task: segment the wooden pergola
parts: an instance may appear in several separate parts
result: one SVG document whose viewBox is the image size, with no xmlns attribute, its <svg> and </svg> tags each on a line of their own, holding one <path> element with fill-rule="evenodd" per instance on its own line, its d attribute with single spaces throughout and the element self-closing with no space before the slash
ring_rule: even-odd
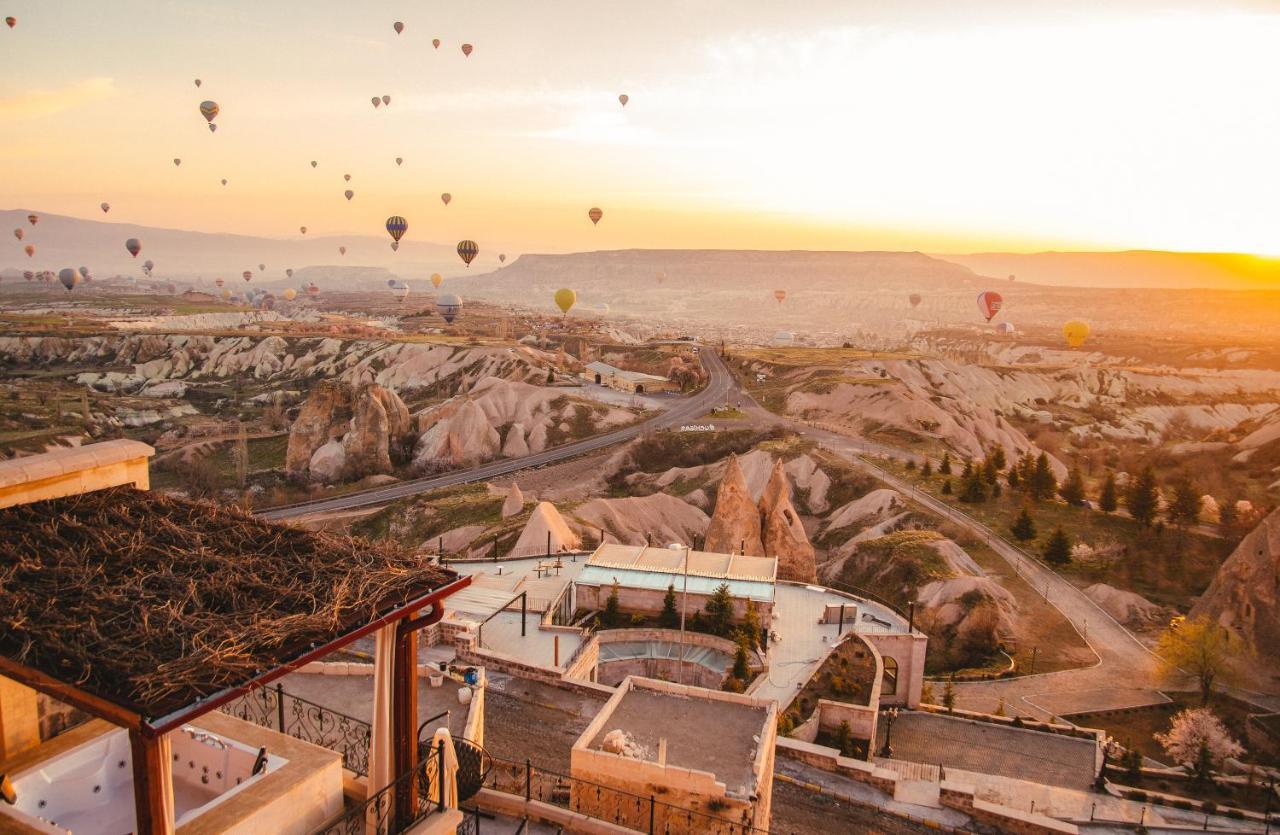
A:
<svg viewBox="0 0 1280 835">
<path fill-rule="evenodd" d="M 138 834 L 170 832 L 166 811 L 173 804 L 158 791 L 171 764 L 160 755 L 160 741 L 166 733 L 384 627 L 396 624 L 392 689 L 393 782 L 417 767 L 417 631 L 442 619 L 445 598 L 469 585 L 471 579 L 421 561 L 392 546 L 275 525 L 237 510 L 176 500 L 123 487 L 0 510 L 0 526 L 10 533 L 0 541 L 0 674 L 129 731 Z M 178 539 L 166 545 L 177 559 L 158 583 L 185 582 L 191 592 L 158 635 L 177 640 L 151 640 L 130 634 L 130 624 L 154 601 L 140 600 L 129 618 L 91 610 L 58 622 L 56 634 L 46 629 L 53 618 L 40 616 L 75 599 L 78 606 L 140 592 L 138 583 L 154 580 L 127 563 L 139 555 L 111 550 L 113 538 L 133 544 L 162 530 Z M 194 625 L 209 631 L 211 623 L 242 639 L 243 657 L 210 657 L 205 675 L 199 660 L 164 649 L 202 644 Z M 243 636 L 247 623 L 296 625 L 300 614 L 289 609 L 300 590 L 311 611 L 297 635 Z M 275 558 L 285 563 L 284 571 L 302 579 L 278 594 L 252 565 Z M 218 572 L 219 547 L 229 564 L 242 570 L 205 588 L 199 583 L 211 560 Z M 233 606 L 218 623 L 217 603 L 238 590 L 260 610 L 247 613 Z M 123 646 L 135 639 L 140 660 L 95 655 L 102 646 Z M 161 670 L 175 664 L 187 672 L 179 687 L 138 670 Z M 360 582 L 379 598 L 362 600 L 351 588 Z M 98 581 L 91 590 L 73 582 L 87 571 Z M 261 552 L 250 555 L 239 550 L 250 541 L 264 542 Z M 79 655 L 68 648 L 77 644 L 86 649 Z M 113 531 L 113 520 L 130 523 Z"/>
</svg>

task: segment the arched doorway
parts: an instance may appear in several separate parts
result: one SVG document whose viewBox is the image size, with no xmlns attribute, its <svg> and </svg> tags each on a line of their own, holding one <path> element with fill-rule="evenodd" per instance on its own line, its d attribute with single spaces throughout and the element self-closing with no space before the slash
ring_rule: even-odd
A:
<svg viewBox="0 0 1280 835">
<path fill-rule="evenodd" d="M 895 659 L 889 656 L 883 656 L 884 668 L 882 682 L 881 696 L 887 696 L 896 695 L 899 669 L 898 664 Z"/>
<path fill-rule="evenodd" d="M 595 383 L 599 385 L 600 384 L 602 383 L 602 376 L 600 373 L 596 373 L 595 376 Z"/>
<path fill-rule="evenodd" d="M 643 384 L 636 384 L 635 389 L 635 394 L 644 394 L 644 388 Z"/>
</svg>

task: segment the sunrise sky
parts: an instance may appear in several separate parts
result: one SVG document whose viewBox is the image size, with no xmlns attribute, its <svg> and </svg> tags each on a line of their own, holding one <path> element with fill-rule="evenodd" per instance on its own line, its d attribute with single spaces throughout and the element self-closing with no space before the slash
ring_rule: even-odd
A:
<svg viewBox="0 0 1280 835">
<path fill-rule="evenodd" d="M 0 205 L 101 219 L 98 203 L 112 203 L 111 221 L 268 235 L 379 233 L 388 214 L 405 215 L 417 241 L 497 240 L 521 252 L 628 247 L 873 248 L 936 251 L 1143 248 L 1280 253 L 1280 7 L 1268 2 L 886 2 L 741 0 L 400 2 L 77 2 L 0 0 L 0 14 L 18 17 L 17 28 L 0 27 Z M 197 107 L 207 97 L 220 103 L 219 132 L 210 135 Z M 597 229 L 585 217 L 593 204 L 606 212 Z M 375 111 L 369 97 L 383 94 L 393 103 Z"/>
</svg>

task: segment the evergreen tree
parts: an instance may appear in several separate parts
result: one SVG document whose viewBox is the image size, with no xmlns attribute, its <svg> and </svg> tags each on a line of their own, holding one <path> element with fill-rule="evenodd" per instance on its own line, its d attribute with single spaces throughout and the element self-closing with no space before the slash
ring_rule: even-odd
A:
<svg viewBox="0 0 1280 835">
<path fill-rule="evenodd" d="M 1184 529 L 1193 525 L 1199 521 L 1200 505 L 1200 491 L 1194 483 L 1183 475 L 1173 484 L 1173 497 L 1167 512 L 1170 520 L 1177 528 Z"/>
<path fill-rule="evenodd" d="M 990 485 L 990 490 L 992 498 L 999 498 L 1002 494 L 1002 488 L 1000 482 L 997 480 Z"/>
<path fill-rule="evenodd" d="M 740 631 L 749 649 L 755 649 L 760 645 L 762 637 L 762 630 L 757 609 L 753 600 L 748 599 L 743 622 Z"/>
<path fill-rule="evenodd" d="M 1019 478 L 1023 486 L 1024 491 L 1030 491 L 1034 480 L 1036 460 L 1028 450 L 1020 459 L 1018 466 L 1019 472 Z"/>
<path fill-rule="evenodd" d="M 996 465 L 993 459 L 989 457 L 984 463 L 982 474 L 987 484 L 994 485 L 998 483 L 999 477 L 999 469 Z"/>
<path fill-rule="evenodd" d="M 1071 560 L 1071 540 L 1067 533 L 1060 526 L 1052 534 L 1046 544 L 1043 553 L 1044 559 L 1052 565 L 1067 565 Z"/>
<path fill-rule="evenodd" d="M 659 616 L 659 625 L 665 628 L 675 628 L 679 626 L 679 614 L 677 609 L 676 592 L 675 594 L 674 584 L 670 584 L 664 597 L 663 608 Z"/>
<path fill-rule="evenodd" d="M 1145 526 L 1149 526 L 1154 519 L 1158 508 L 1158 497 L 1156 479 L 1151 467 L 1147 466 L 1142 471 L 1130 484 L 1126 491 L 1125 500 L 1126 507 L 1133 518 Z"/>
<path fill-rule="evenodd" d="M 1114 474 L 1109 472 L 1103 485 L 1098 502 L 1100 510 L 1107 513 L 1113 513 L 1118 507 L 1118 494 Z"/>
<path fill-rule="evenodd" d="M 954 673 L 947 681 L 944 688 L 942 696 L 942 704 L 949 714 L 953 712 L 956 700 L 956 692 L 954 686 Z"/>
<path fill-rule="evenodd" d="M 852 732 L 850 724 L 847 720 L 843 720 L 838 727 L 835 738 L 836 747 L 840 750 L 842 756 L 848 757 L 854 755 Z"/>
<path fill-rule="evenodd" d="M 1036 501 L 1043 501 L 1052 498 L 1057 490 L 1057 481 L 1050 467 L 1046 453 L 1042 452 L 1035 461 L 1030 482 L 1029 489 L 1032 499 Z"/>
<path fill-rule="evenodd" d="M 722 636 L 728 636 L 732 626 L 733 604 L 728 583 L 722 583 L 715 589 L 705 605 L 710 627 L 713 633 Z"/>
<path fill-rule="evenodd" d="M 1014 490 L 1018 489 L 1020 482 L 1019 472 L 1016 465 L 1010 468 L 1007 475 L 1007 482 L 1010 489 Z"/>
<path fill-rule="evenodd" d="M 949 452 L 944 452 L 943 458 L 941 460 L 938 470 L 940 474 L 948 476 L 952 475 L 952 469 L 951 460 Z"/>
<path fill-rule="evenodd" d="M 1219 525 L 1224 528 L 1232 528 L 1237 524 L 1239 517 L 1235 499 L 1229 499 L 1221 503 L 1219 509 Z"/>
<path fill-rule="evenodd" d="M 736 678 L 745 683 L 749 680 L 751 674 L 750 670 L 748 650 L 746 645 L 742 642 L 738 642 L 733 662 L 731 675 Z"/>
<path fill-rule="evenodd" d="M 1059 489 L 1059 494 L 1068 505 L 1078 506 L 1084 503 L 1086 497 L 1083 477 L 1078 467 L 1073 466 L 1069 472 L 1068 476 Z"/>
<path fill-rule="evenodd" d="M 1035 538 L 1036 534 L 1036 529 L 1028 507 L 1024 505 L 1020 513 L 1011 526 L 1011 531 L 1017 541 L 1024 542 L 1029 541 Z"/>
<path fill-rule="evenodd" d="M 996 446 L 989 455 L 988 459 L 997 471 L 1003 471 L 1008 465 L 1006 454 L 1002 446 Z"/>
<path fill-rule="evenodd" d="M 947 477 L 944 481 L 941 488 L 941 493 L 944 495 L 951 495 L 953 491 L 951 479 Z"/>
<path fill-rule="evenodd" d="M 932 477 L 933 473 L 933 469 L 931 461 L 926 458 L 920 472 L 925 479 Z"/>
<path fill-rule="evenodd" d="M 987 497 L 986 487 L 980 471 L 973 469 L 962 481 L 959 497 L 960 501 L 968 503 L 980 503 L 985 501 Z"/>
<path fill-rule="evenodd" d="M 969 478 L 973 473 L 974 469 L 972 459 L 966 458 L 964 464 L 961 474 L 961 479 L 962 481 Z"/>
<path fill-rule="evenodd" d="M 602 625 L 607 629 L 616 628 L 622 624 L 622 614 L 620 609 L 619 590 L 620 592 L 619 584 L 615 582 L 607 599 L 605 608 L 601 617 Z"/>
</svg>

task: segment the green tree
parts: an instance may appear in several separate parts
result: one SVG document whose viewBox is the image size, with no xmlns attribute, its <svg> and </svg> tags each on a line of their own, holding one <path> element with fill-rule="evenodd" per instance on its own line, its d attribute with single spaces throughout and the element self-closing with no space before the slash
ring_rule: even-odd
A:
<svg viewBox="0 0 1280 835">
<path fill-rule="evenodd" d="M 1216 681 L 1232 678 L 1234 661 L 1239 657 L 1239 648 L 1227 630 L 1209 618 L 1200 617 L 1171 625 L 1159 638 L 1156 649 L 1162 673 L 1172 680 L 1187 674 L 1194 676 L 1198 683 L 1203 706 L 1209 704 Z"/>
<path fill-rule="evenodd" d="M 962 481 L 969 478 L 974 473 L 974 467 L 971 459 L 966 458 L 960 476 Z"/>
<path fill-rule="evenodd" d="M 753 600 L 748 599 L 746 606 L 743 622 L 740 628 L 740 633 L 745 643 L 749 649 L 756 649 L 760 644 L 762 632 L 758 611 Z"/>
<path fill-rule="evenodd" d="M 1060 526 L 1052 533 L 1043 550 L 1043 558 L 1052 565 L 1067 565 L 1071 560 L 1071 541 L 1069 536 Z"/>
<path fill-rule="evenodd" d="M 942 704 L 948 713 L 953 713 L 957 697 L 954 685 L 954 674 L 947 681 L 944 688 L 942 698 Z"/>
<path fill-rule="evenodd" d="M 990 485 L 994 485 L 998 484 L 1000 471 L 1000 467 L 997 467 L 993 459 L 989 457 L 984 463 L 982 471 L 983 478 L 986 483 Z"/>
<path fill-rule="evenodd" d="M 1057 482 L 1049 463 L 1047 454 L 1042 451 L 1035 461 L 1028 487 L 1032 499 L 1037 502 L 1047 500 L 1053 497 L 1057 490 Z"/>
<path fill-rule="evenodd" d="M 674 585 L 670 584 L 664 598 L 662 611 L 659 616 L 659 625 L 665 628 L 676 628 L 679 624 L 679 614 L 677 608 L 676 596 Z"/>
<path fill-rule="evenodd" d="M 1184 530 L 1199 522 L 1200 504 L 1200 490 L 1189 478 L 1182 476 L 1173 484 L 1173 497 L 1169 504 L 1167 513 L 1170 520 L 1177 528 Z"/>
<path fill-rule="evenodd" d="M 1086 497 L 1083 476 L 1078 467 L 1072 466 L 1067 478 L 1060 487 L 1058 492 L 1061 497 L 1068 505 L 1078 506 L 1084 503 Z"/>
<path fill-rule="evenodd" d="M 748 651 L 747 647 L 744 642 L 739 641 L 736 648 L 732 668 L 731 675 L 744 683 L 748 681 L 751 675 Z"/>
<path fill-rule="evenodd" d="M 974 468 L 969 474 L 962 479 L 961 490 L 959 496 L 960 501 L 968 503 L 981 503 L 987 499 L 987 492 L 982 473 Z"/>
<path fill-rule="evenodd" d="M 1009 469 L 1007 476 L 1007 483 L 1010 489 L 1014 490 L 1018 489 L 1020 482 L 1019 469 L 1015 466 Z"/>
<path fill-rule="evenodd" d="M 946 478 L 943 482 L 941 489 L 941 493 L 944 495 L 951 495 L 953 492 L 952 483 L 950 478 Z"/>
<path fill-rule="evenodd" d="M 926 458 L 920 471 L 922 476 L 927 479 L 932 477 L 933 473 L 933 469 L 931 461 Z"/>
<path fill-rule="evenodd" d="M 728 636 L 731 630 L 733 617 L 733 603 L 728 583 L 721 583 L 709 597 L 705 607 L 711 630 L 715 635 Z"/>
<path fill-rule="evenodd" d="M 996 446 L 988 456 L 988 460 L 997 472 L 1005 469 L 1008 464 L 1006 454 L 1002 446 Z"/>
<path fill-rule="evenodd" d="M 1099 509 L 1106 513 L 1113 513 L 1118 507 L 1118 496 L 1116 483 L 1114 474 L 1109 472 L 1104 482 L 1098 501 Z"/>
<path fill-rule="evenodd" d="M 1236 499 L 1227 499 L 1220 504 L 1219 509 L 1219 523 L 1220 527 L 1228 529 L 1235 527 L 1239 520 L 1238 511 L 1236 505 Z"/>
<path fill-rule="evenodd" d="M 839 749 L 842 755 L 848 757 L 854 754 L 852 731 L 850 724 L 847 720 L 843 720 L 838 727 L 835 738 L 836 747 Z"/>
<path fill-rule="evenodd" d="M 949 452 L 944 452 L 944 454 L 939 465 L 938 472 L 943 475 L 950 476 L 952 473 L 952 465 Z"/>
<path fill-rule="evenodd" d="M 1149 526 L 1154 519 L 1158 506 L 1158 498 L 1156 478 L 1151 467 L 1147 465 L 1137 477 L 1132 480 L 1125 494 L 1125 505 L 1132 517 L 1144 526 Z"/>
<path fill-rule="evenodd" d="M 602 625 L 607 629 L 616 628 L 621 625 L 623 618 L 620 608 L 620 601 L 619 596 L 620 588 L 619 583 L 615 581 L 606 602 L 605 608 L 601 618 Z"/>
<path fill-rule="evenodd" d="M 1035 538 L 1036 534 L 1036 528 L 1028 507 L 1024 505 L 1020 513 L 1015 519 L 1011 527 L 1011 531 L 1016 540 L 1022 542 L 1026 542 Z"/>
</svg>

